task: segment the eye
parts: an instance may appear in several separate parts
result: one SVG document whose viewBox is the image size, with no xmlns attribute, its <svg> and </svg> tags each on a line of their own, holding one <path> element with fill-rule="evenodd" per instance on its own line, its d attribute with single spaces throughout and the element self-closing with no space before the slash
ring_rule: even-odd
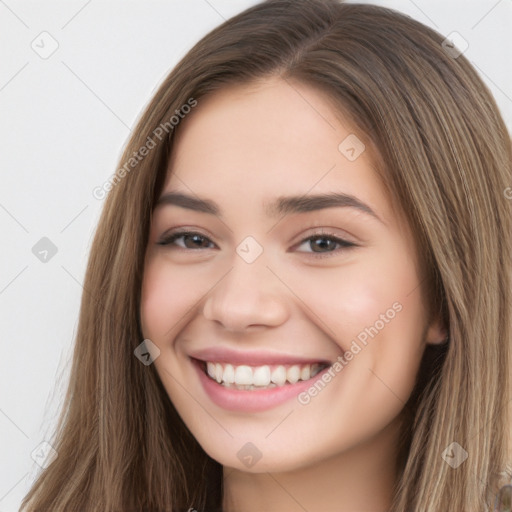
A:
<svg viewBox="0 0 512 512">
<path fill-rule="evenodd" d="M 336 253 L 356 246 L 355 244 L 331 234 L 319 233 L 311 236 L 301 241 L 297 248 L 298 252 L 303 252 L 308 253 L 314 257 L 319 257 L 328 256 L 332 253 Z M 211 249 L 216 247 L 214 243 L 207 237 L 199 232 L 189 231 L 177 231 L 163 236 L 157 245 L 168 246 L 176 246 L 185 250 Z M 309 250 L 299 250 L 303 246 L 309 247 Z"/>
<path fill-rule="evenodd" d="M 181 231 L 166 235 L 157 243 L 160 245 L 175 245 L 184 249 L 206 249 L 213 248 L 215 245 L 209 238 L 197 232 L 187 231 Z"/>
<path fill-rule="evenodd" d="M 297 247 L 299 248 L 305 245 L 312 250 L 297 250 L 300 252 L 312 253 L 313 256 L 317 257 L 321 257 L 325 255 L 329 255 L 331 253 L 336 253 L 342 250 L 356 247 L 356 244 L 340 238 L 331 234 L 319 233 L 304 239 Z"/>
</svg>

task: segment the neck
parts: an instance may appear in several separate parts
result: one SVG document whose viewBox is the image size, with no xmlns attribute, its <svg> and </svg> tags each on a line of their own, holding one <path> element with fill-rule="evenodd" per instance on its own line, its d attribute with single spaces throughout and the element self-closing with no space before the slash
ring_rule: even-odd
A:
<svg viewBox="0 0 512 512">
<path fill-rule="evenodd" d="M 224 489 L 223 508 L 224 512 L 281 512 L 285 510 L 289 512 L 355 512 L 387 512 L 390 508 L 397 475 L 396 458 L 399 429 L 396 424 L 392 424 L 374 438 L 348 451 L 334 455 L 315 464 L 288 472 L 264 473 L 251 473 L 225 467 L 223 471 Z"/>
</svg>

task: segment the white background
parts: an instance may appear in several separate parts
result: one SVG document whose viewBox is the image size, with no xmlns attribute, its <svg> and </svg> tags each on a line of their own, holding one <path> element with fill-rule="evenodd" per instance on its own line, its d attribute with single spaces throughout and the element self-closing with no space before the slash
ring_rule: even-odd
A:
<svg viewBox="0 0 512 512">
<path fill-rule="evenodd" d="M 0 0 L 0 225 L 2 240 L 0 255 L 0 465 L 0 512 L 16 512 L 38 468 L 30 454 L 50 435 L 66 384 L 76 328 L 85 267 L 92 237 L 104 201 L 93 198 L 92 189 L 103 184 L 116 169 L 122 149 L 138 116 L 157 86 L 185 52 L 209 30 L 256 1 L 238 0 L 107 1 L 94 0 L 37 2 Z M 398 9 L 447 35 L 456 30 L 470 44 L 465 54 L 472 61 L 495 96 L 510 129 L 512 125 L 512 1 L 508 0 L 452 1 L 392 0 L 373 3 Z M 57 246 L 57 254 L 44 264 L 31 251 L 40 238 L 47 237 Z M 49 48 L 52 41 L 40 33 L 46 30 L 59 47 L 47 60 L 40 57 L 30 45 Z"/>
</svg>

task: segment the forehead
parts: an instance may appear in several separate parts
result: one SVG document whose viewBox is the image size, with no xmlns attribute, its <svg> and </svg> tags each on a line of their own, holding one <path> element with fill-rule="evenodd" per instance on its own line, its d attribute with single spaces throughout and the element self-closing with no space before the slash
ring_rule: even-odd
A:
<svg viewBox="0 0 512 512">
<path fill-rule="evenodd" d="M 244 151 L 246 163 L 255 158 L 270 160 L 280 154 L 284 154 L 288 157 L 306 155 L 310 158 L 318 158 L 327 150 L 324 160 L 337 151 L 339 137 L 352 131 L 350 126 L 339 121 L 325 97 L 308 86 L 277 78 L 273 78 L 242 85 L 232 85 L 200 99 L 196 108 L 186 117 L 177 130 L 175 157 L 179 161 L 190 145 L 195 145 L 194 155 L 187 151 L 186 157 L 202 156 L 206 153 L 212 157 L 227 150 Z"/>
<path fill-rule="evenodd" d="M 268 203 L 266 199 L 284 195 L 298 195 L 337 192 L 359 197 L 374 205 L 386 216 L 389 208 L 382 186 L 374 168 L 370 152 L 361 142 L 362 134 L 357 137 L 355 128 L 334 110 L 331 102 L 321 93 L 306 85 L 277 78 L 272 78 L 249 84 L 230 86 L 198 100 L 198 106 L 179 124 L 169 164 L 169 170 L 163 192 L 178 188 L 203 197 L 213 196 L 221 202 L 237 196 L 240 205 L 247 206 L 255 201 Z M 346 148 L 353 149 L 351 156 L 356 152 L 356 158 L 347 158 Z"/>
</svg>

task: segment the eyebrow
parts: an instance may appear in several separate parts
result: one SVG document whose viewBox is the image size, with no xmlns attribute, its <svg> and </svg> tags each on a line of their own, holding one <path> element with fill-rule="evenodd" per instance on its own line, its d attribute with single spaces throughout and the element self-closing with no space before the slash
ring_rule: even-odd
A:
<svg viewBox="0 0 512 512">
<path fill-rule="evenodd" d="M 294 213 L 302 213 L 320 210 L 335 207 L 347 207 L 354 208 L 375 218 L 381 222 L 383 222 L 373 210 L 368 205 L 351 195 L 340 193 L 323 194 L 296 196 L 281 196 L 277 198 L 271 203 L 265 203 L 265 213 L 270 217 L 276 217 L 283 215 Z M 215 202 L 180 192 L 169 192 L 162 195 L 158 200 L 155 207 L 163 205 L 174 205 L 179 207 L 209 214 L 221 217 L 221 209 Z"/>
</svg>

